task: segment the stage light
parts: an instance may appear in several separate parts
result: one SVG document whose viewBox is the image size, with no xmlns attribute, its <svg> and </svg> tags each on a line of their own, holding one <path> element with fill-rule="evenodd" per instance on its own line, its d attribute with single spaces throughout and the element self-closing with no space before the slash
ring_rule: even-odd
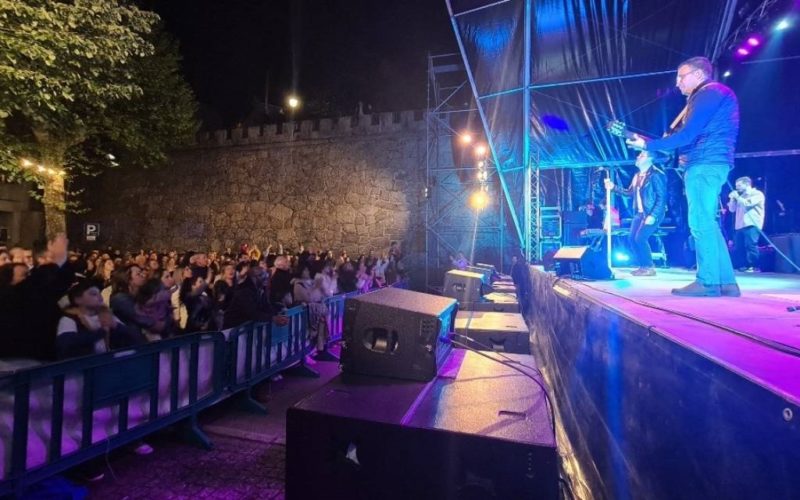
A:
<svg viewBox="0 0 800 500">
<path fill-rule="evenodd" d="M 752 47 L 756 47 L 760 45 L 760 41 L 757 37 L 753 36 L 747 39 L 747 44 Z"/>
<path fill-rule="evenodd" d="M 489 201 L 488 194 L 481 190 L 478 190 L 471 195 L 469 201 L 472 208 L 476 210 L 481 210 L 487 206 Z"/>
<path fill-rule="evenodd" d="M 464 133 L 460 135 L 460 139 L 461 143 L 466 145 L 471 143 L 473 139 L 472 135 L 468 133 Z"/>
<path fill-rule="evenodd" d="M 486 182 L 488 179 L 488 172 L 484 170 L 479 170 L 478 175 L 477 173 L 478 180 L 482 182 Z"/>
<path fill-rule="evenodd" d="M 741 47 L 737 50 L 737 54 L 741 56 L 746 56 L 750 54 L 749 50 L 743 47 Z"/>
<path fill-rule="evenodd" d="M 792 26 L 791 25 L 790 21 L 786 18 L 785 18 L 781 20 L 775 25 L 775 31 L 784 31 L 790 28 Z"/>
<path fill-rule="evenodd" d="M 723 77 L 726 78 L 730 77 L 732 74 L 733 73 L 729 70 L 728 70 L 723 73 Z"/>
<path fill-rule="evenodd" d="M 294 109 L 298 108 L 300 104 L 300 99 L 295 96 L 290 96 L 287 100 L 287 102 L 288 106 L 292 109 Z"/>
<path fill-rule="evenodd" d="M 485 145 L 481 144 L 475 147 L 474 151 L 477 156 L 485 156 L 487 152 L 487 149 Z"/>
<path fill-rule="evenodd" d="M 486 164 L 486 162 L 482 160 L 477 163 L 478 168 L 485 168 Z"/>
</svg>

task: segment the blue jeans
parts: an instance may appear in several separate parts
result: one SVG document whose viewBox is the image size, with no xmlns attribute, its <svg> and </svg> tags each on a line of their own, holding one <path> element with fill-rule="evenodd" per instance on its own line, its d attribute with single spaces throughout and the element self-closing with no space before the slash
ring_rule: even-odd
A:
<svg viewBox="0 0 800 500">
<path fill-rule="evenodd" d="M 717 219 L 720 192 L 728 177 L 729 169 L 728 165 L 707 165 L 699 164 L 687 169 L 684 180 L 688 204 L 688 224 L 695 242 L 697 261 L 697 281 L 706 286 L 732 284 L 736 283 L 728 247 L 720 229 Z"/>
</svg>

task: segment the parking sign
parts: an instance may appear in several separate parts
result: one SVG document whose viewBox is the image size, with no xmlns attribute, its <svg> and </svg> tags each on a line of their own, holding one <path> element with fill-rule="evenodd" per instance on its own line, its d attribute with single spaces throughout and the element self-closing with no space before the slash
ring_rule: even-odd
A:
<svg viewBox="0 0 800 500">
<path fill-rule="evenodd" d="M 84 225 L 85 229 L 84 233 L 86 241 L 89 242 L 97 241 L 99 235 L 100 227 L 100 223 L 87 223 Z"/>
</svg>

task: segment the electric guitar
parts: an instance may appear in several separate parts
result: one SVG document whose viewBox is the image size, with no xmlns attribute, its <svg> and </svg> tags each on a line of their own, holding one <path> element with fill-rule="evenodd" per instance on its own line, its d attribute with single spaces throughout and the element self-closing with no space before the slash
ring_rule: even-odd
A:
<svg viewBox="0 0 800 500">
<path fill-rule="evenodd" d="M 642 138 L 646 141 L 654 139 L 653 138 L 641 133 L 635 133 L 629 130 L 624 122 L 617 120 L 611 120 L 606 126 L 606 130 L 612 135 L 625 139 L 634 139 L 638 137 Z M 677 172 L 682 179 L 683 169 L 678 165 L 677 158 L 677 150 L 668 155 L 665 159 L 659 162 L 663 164 L 665 170 L 673 170 Z M 669 132 L 665 133 L 665 137 L 669 135 L 674 129 L 673 127 Z"/>
</svg>

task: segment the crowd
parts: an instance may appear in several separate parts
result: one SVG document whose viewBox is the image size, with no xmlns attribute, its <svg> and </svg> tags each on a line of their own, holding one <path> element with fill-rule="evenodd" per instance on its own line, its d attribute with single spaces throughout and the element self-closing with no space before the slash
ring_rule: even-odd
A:
<svg viewBox="0 0 800 500">
<path fill-rule="evenodd" d="M 317 251 L 300 246 L 294 251 L 269 246 L 264 251 L 244 243 L 237 251 L 213 252 L 144 251 L 122 252 L 111 248 L 87 251 L 69 250 L 67 238 L 60 235 L 41 248 L 0 247 L 0 352 L 0 360 L 25 359 L 45 362 L 82 356 L 140 344 L 187 333 L 232 328 L 249 321 L 274 321 L 279 324 L 287 322 L 281 313 L 287 308 L 302 304 L 309 305 L 311 333 L 317 334 L 326 317 L 325 299 L 335 294 L 357 291 L 363 292 L 393 284 L 403 277 L 402 256 L 397 242 L 379 256 L 371 252 L 352 259 L 344 250 L 335 256 L 332 251 Z M 318 347 L 323 348 L 325 334 L 318 334 Z"/>
<path fill-rule="evenodd" d="M 318 252 L 301 246 L 295 251 L 267 247 L 265 251 L 243 244 L 238 251 L 210 252 L 145 251 L 123 252 L 110 248 L 104 250 L 70 251 L 65 235 L 58 235 L 45 246 L 29 249 L 0 247 L 0 371 L 125 348 L 188 333 L 229 329 L 251 321 L 270 322 L 284 326 L 289 320 L 282 313 L 288 308 L 305 303 L 309 312 L 309 336 L 316 339 L 317 351 L 324 350 L 327 339 L 327 309 L 325 299 L 338 293 L 363 292 L 393 284 L 403 278 L 402 256 L 397 242 L 379 256 L 370 252 L 352 259 L 343 251 L 336 256 L 330 251 Z M 97 480 L 104 476 L 102 459 L 95 459 L 79 466 L 76 472 L 87 480 Z M 142 440 L 130 446 L 132 452 L 149 455 L 154 449 Z"/>
</svg>

